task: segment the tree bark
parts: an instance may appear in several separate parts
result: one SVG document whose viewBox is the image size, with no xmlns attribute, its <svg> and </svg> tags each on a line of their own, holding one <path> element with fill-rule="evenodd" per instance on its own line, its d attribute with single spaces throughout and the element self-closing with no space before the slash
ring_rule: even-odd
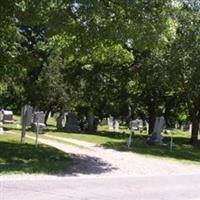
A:
<svg viewBox="0 0 200 200">
<path fill-rule="evenodd" d="M 92 130 L 93 132 L 95 128 L 94 125 L 94 116 L 92 112 L 90 111 L 88 114 L 88 121 L 87 119 L 88 123 L 88 131 L 92 132 Z"/>
<path fill-rule="evenodd" d="M 46 125 L 47 125 L 47 121 L 49 116 L 50 110 L 48 110 L 45 114 L 45 122 L 44 120 L 45 124 Z"/>
<path fill-rule="evenodd" d="M 148 133 L 149 135 L 153 133 L 154 126 L 156 117 L 156 105 L 155 101 L 150 101 L 148 105 L 148 109 L 149 117 L 148 121 L 149 123 L 149 129 Z"/>
<path fill-rule="evenodd" d="M 197 117 L 194 113 L 191 118 L 192 120 L 192 131 L 190 140 L 190 144 L 195 145 L 198 143 L 198 138 L 199 124 L 199 120 L 198 115 Z"/>
</svg>

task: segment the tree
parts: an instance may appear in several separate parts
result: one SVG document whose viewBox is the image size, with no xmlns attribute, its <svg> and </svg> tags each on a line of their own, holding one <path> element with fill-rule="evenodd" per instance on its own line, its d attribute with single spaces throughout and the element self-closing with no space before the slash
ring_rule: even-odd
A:
<svg viewBox="0 0 200 200">
<path fill-rule="evenodd" d="M 170 60 L 171 60 L 170 66 L 168 70 L 169 70 L 172 80 L 175 81 L 176 91 L 182 91 L 184 101 L 186 103 L 192 124 L 192 132 L 191 136 L 190 143 L 194 145 L 198 142 L 198 135 L 200 116 L 200 97 L 199 92 L 200 86 L 200 82 L 199 78 L 200 74 L 199 62 L 200 62 L 199 58 L 200 48 L 199 42 L 200 34 L 200 11 L 195 11 L 187 10 L 183 9 L 178 19 L 179 25 L 177 32 L 177 37 L 173 44 L 171 48 Z"/>
</svg>

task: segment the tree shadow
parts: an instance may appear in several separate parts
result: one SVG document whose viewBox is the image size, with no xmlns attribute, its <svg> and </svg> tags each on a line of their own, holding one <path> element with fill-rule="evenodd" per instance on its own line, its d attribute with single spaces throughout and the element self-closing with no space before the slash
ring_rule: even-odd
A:
<svg viewBox="0 0 200 200">
<path fill-rule="evenodd" d="M 133 142 L 131 148 L 132 149 L 128 149 L 125 141 L 123 142 L 108 142 L 102 145 L 105 148 L 109 148 L 114 149 L 118 151 L 123 151 L 123 152 L 127 151 L 145 155 L 150 155 L 162 158 L 173 158 L 179 160 L 193 161 L 200 162 L 200 144 L 196 146 L 193 146 L 188 143 L 188 139 L 186 138 L 178 137 L 174 137 L 173 140 L 173 148 L 171 153 L 170 149 L 170 145 L 169 145 L 171 137 L 169 136 L 165 136 L 163 140 L 164 144 L 165 145 L 157 146 L 151 146 L 146 143 L 147 139 L 147 135 L 137 135 L 133 137 Z"/>
<path fill-rule="evenodd" d="M 40 145 L 36 148 L 34 144 L 21 144 L 14 142 L 16 141 L 6 142 L 0 141 L 0 174 L 9 173 L 37 173 L 52 174 L 56 174 L 61 173 L 66 170 L 71 162 L 71 159 L 68 154 L 54 148 L 43 145 Z"/>
<path fill-rule="evenodd" d="M 13 174 L 17 173 L 34 174 L 48 174 L 61 176 L 70 175 L 75 176 L 78 174 L 98 174 L 105 173 L 116 169 L 111 166 L 111 165 L 105 162 L 98 158 L 84 155 L 80 155 L 68 154 L 55 148 L 48 146 L 44 145 L 40 145 L 36 148 L 34 144 L 24 144 L 16 143 L 16 141 L 6 142 L 0 141 L 0 174 Z"/>
<path fill-rule="evenodd" d="M 78 134 L 90 135 L 99 136 L 118 139 L 124 139 L 129 136 L 129 134 L 124 132 L 120 132 L 108 131 L 95 131 L 91 132 L 87 131 L 81 131 L 73 132 L 65 130 L 59 130 L 46 128 L 45 127 L 44 132 L 48 132 L 51 131 L 49 132 L 60 133 L 75 134 L 79 135 Z"/>
<path fill-rule="evenodd" d="M 70 168 L 68 172 L 68 174 L 72 175 L 85 174 L 83 175 L 99 174 L 106 173 L 110 172 L 114 170 L 115 170 L 119 169 L 112 166 L 112 165 L 106 162 L 105 162 L 101 159 L 96 157 L 92 157 L 85 155 L 77 155 L 73 154 L 72 156 L 73 160 L 73 164 Z"/>
</svg>

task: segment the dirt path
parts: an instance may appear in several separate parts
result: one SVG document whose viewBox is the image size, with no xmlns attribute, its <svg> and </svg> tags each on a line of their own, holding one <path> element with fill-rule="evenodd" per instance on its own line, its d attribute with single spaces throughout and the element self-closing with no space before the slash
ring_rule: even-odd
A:
<svg viewBox="0 0 200 200">
<path fill-rule="evenodd" d="M 115 176 L 149 176 L 172 175 L 195 174 L 200 174 L 200 165 L 186 164 L 171 160 L 167 159 L 160 159 L 127 152 L 120 152 L 115 150 L 103 148 L 92 143 L 80 141 L 74 139 L 62 138 L 48 135 L 48 139 L 38 139 L 43 143 L 54 147 L 68 153 L 71 153 L 75 161 L 72 169 L 71 170 L 72 174 L 79 175 L 88 175 Z M 69 143 L 74 144 L 74 145 L 67 144 Z M 64 142 L 58 142 L 62 140 Z"/>
</svg>

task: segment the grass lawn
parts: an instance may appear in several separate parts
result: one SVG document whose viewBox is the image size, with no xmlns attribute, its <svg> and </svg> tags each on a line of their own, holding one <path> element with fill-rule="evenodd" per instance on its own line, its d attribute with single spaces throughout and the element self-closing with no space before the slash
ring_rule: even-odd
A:
<svg viewBox="0 0 200 200">
<path fill-rule="evenodd" d="M 189 138 L 189 132 L 183 132 L 179 130 L 173 130 L 172 133 L 174 144 L 172 153 L 169 148 L 170 135 L 166 134 L 163 134 L 164 140 L 165 145 L 161 146 L 150 146 L 146 144 L 147 137 L 146 133 L 141 133 L 137 132 L 133 139 L 134 139 L 131 150 L 128 150 L 126 145 L 125 140 L 129 135 L 127 129 L 123 128 L 123 132 L 118 133 L 108 132 L 106 126 L 101 126 L 98 128 L 98 132 L 92 133 L 74 133 L 61 131 L 57 131 L 55 125 L 55 120 L 51 118 L 48 122 L 49 126 L 43 131 L 47 134 L 65 138 L 70 138 L 94 143 L 100 145 L 104 146 L 106 148 L 111 148 L 115 149 L 119 151 L 129 151 L 135 153 L 141 154 L 147 156 L 152 156 L 156 157 L 160 159 L 169 158 L 191 163 L 200 164 L 200 145 L 192 146 L 188 144 Z M 3 126 L 10 130 L 16 132 L 20 131 L 15 124 L 11 126 L 7 125 Z M 43 137 L 42 135 L 39 137 Z"/>
<path fill-rule="evenodd" d="M 39 144 L 37 149 L 34 144 L 34 141 L 27 139 L 25 144 L 19 144 L 19 136 L 7 133 L 0 136 L 0 174 L 53 174 L 57 174 L 62 175 L 66 172 L 71 162 L 69 155 L 63 152 L 51 147 L 45 145 Z"/>
</svg>

